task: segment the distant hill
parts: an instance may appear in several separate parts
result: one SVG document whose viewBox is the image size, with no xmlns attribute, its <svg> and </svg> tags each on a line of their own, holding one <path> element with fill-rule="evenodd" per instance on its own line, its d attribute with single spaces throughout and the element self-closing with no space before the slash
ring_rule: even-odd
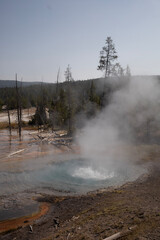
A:
<svg viewBox="0 0 160 240">
<path fill-rule="evenodd" d="M 15 80 L 0 80 L 0 88 L 11 88 L 15 87 Z M 140 76 L 141 75 L 137 76 L 131 76 L 132 79 L 136 78 L 143 79 L 158 79 L 160 82 L 160 75 L 144 75 Z M 24 82 L 18 81 L 18 86 L 20 86 L 22 84 L 23 87 L 28 87 L 34 85 L 38 85 L 42 84 L 42 83 L 42 82 L 28 82 Z M 84 85 L 88 82 L 94 81 L 95 82 L 99 82 L 99 80 L 103 80 L 103 78 L 94 78 L 96 79 L 80 80 L 75 81 L 76 84 L 80 83 Z M 49 83 L 43 82 L 45 85 L 53 85 L 56 83 Z M 65 82 L 61 82 L 63 83 L 60 83 L 60 85 L 65 85 Z"/>
<path fill-rule="evenodd" d="M 0 80 L 0 88 L 3 88 L 7 87 L 11 88 L 15 87 L 15 80 Z M 42 83 L 40 82 L 24 82 L 20 83 L 22 82 L 18 81 L 18 86 L 20 86 L 22 84 L 22 86 L 25 87 L 33 85 L 38 85 Z"/>
</svg>

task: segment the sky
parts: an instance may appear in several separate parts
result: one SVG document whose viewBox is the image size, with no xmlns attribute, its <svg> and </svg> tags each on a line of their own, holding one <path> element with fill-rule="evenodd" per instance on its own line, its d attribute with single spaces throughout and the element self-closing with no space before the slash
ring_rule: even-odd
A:
<svg viewBox="0 0 160 240">
<path fill-rule="evenodd" d="M 73 78 L 76 80 L 84 80 L 103 76 L 103 72 L 96 70 L 99 63 L 99 54 L 108 36 L 112 38 L 119 58 L 118 60 L 124 69 L 128 64 L 133 75 L 160 75 L 160 0 L 0 0 L 0 79 L 6 80 L 15 78 L 15 73 L 18 73 L 18 80 L 23 79 L 23 81 L 33 81 L 56 82 L 56 75 L 60 66 L 60 81 L 64 81 L 64 73 L 69 63 L 70 64 Z"/>
</svg>

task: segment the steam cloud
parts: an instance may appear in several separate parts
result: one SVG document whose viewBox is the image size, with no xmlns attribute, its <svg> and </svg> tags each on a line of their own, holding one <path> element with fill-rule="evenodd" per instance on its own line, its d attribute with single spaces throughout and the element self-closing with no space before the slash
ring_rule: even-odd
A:
<svg viewBox="0 0 160 240">
<path fill-rule="evenodd" d="M 143 132 L 143 139 L 147 133 L 147 126 L 153 125 L 156 132 L 158 124 L 160 121 L 160 85 L 157 78 L 132 77 L 131 79 L 124 82 L 113 94 L 109 105 L 97 116 L 94 119 L 87 121 L 81 135 L 78 139 L 78 142 L 82 155 L 90 161 L 98 166 L 105 167 L 117 167 L 123 163 L 132 162 L 139 159 L 139 155 L 135 150 L 137 149 L 129 147 L 135 145 L 139 138 L 138 138 Z M 111 84 L 117 84 L 117 80 L 111 79 Z"/>
</svg>

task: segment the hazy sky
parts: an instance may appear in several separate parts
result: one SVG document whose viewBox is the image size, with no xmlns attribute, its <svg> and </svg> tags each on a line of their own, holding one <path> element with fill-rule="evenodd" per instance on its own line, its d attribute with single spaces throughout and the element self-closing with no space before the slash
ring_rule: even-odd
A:
<svg viewBox="0 0 160 240">
<path fill-rule="evenodd" d="M 102 76 L 102 72 L 97 70 L 99 58 L 99 53 L 105 42 L 106 36 L 111 36 L 115 45 L 119 57 L 119 61 L 123 67 L 130 66 L 133 75 L 148 75 L 152 74 L 156 75 L 160 74 L 160 0 L 0 0 L 0 79 L 14 79 L 15 72 L 17 72 L 20 80 L 22 76 L 24 81 L 40 81 L 55 82 L 57 73 L 59 66 L 61 69 L 61 81 L 64 81 L 64 71 L 69 63 L 71 66 L 74 80 L 94 78 Z"/>
</svg>

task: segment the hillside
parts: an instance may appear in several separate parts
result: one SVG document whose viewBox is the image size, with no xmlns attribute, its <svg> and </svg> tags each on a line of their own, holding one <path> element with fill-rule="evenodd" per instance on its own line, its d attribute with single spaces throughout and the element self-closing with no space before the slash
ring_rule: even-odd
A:
<svg viewBox="0 0 160 240">
<path fill-rule="evenodd" d="M 15 87 L 15 80 L 0 80 L 0 88 L 4 88 L 8 87 L 12 88 Z M 27 87 L 28 86 L 41 84 L 41 82 L 22 82 L 18 81 L 18 86 L 20 86 L 22 84 L 23 87 Z"/>
<path fill-rule="evenodd" d="M 15 87 L 15 80 L 0 80 L 0 88 L 4 88 L 8 87 L 11 88 Z M 18 86 L 20 86 L 22 84 L 23 87 L 28 87 L 34 85 L 38 85 L 42 84 L 39 80 L 39 82 L 32 81 L 34 82 L 24 82 L 18 81 Z M 148 75 L 148 76 L 143 75 L 141 76 L 133 76 L 130 78 L 135 79 L 133 78 L 145 79 L 150 79 L 148 78 L 156 79 L 156 77 L 159 81 L 160 79 L 160 75 L 150 75 L 152 76 Z M 96 82 L 103 79 L 104 78 L 95 78 L 93 79 L 83 80 L 79 80 L 75 81 L 76 83 L 80 82 L 82 84 L 86 84 L 84 83 L 89 82 L 93 80 L 95 82 Z M 50 85 L 54 84 L 54 82 L 52 83 L 43 82 L 43 85 L 44 84 L 48 84 Z M 64 84 L 62 83 L 61 83 L 62 85 Z"/>
</svg>

